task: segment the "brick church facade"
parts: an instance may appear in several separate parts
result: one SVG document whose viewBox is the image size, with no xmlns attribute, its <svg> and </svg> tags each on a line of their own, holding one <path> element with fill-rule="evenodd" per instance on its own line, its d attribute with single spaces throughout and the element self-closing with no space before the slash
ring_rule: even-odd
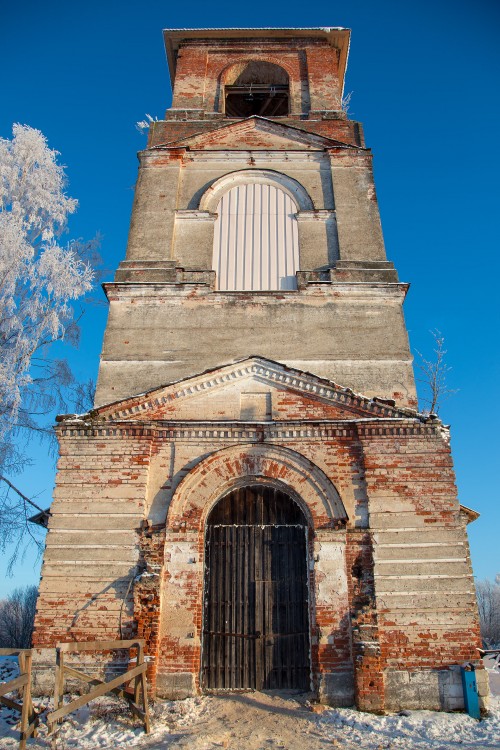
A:
<svg viewBox="0 0 500 750">
<path fill-rule="evenodd" d="M 182 697 L 209 690 L 310 689 L 323 702 L 375 711 L 421 708 L 452 709 L 463 707 L 459 665 L 468 660 L 476 666 L 481 694 L 486 684 L 477 649 L 481 642 L 465 525 L 476 515 L 458 503 L 447 428 L 435 417 L 419 414 L 402 306 L 407 289 L 385 254 L 368 148 L 360 124 L 347 118 L 341 104 L 349 41 L 348 29 L 167 30 L 165 40 L 174 98 L 164 120 L 151 123 L 147 147 L 141 153 L 127 252 L 112 283 L 103 285 L 110 305 L 94 408 L 89 414 L 61 417 L 57 425 L 60 456 L 41 581 L 34 640 L 40 680 L 56 642 L 138 636 L 146 639 L 152 690 L 157 696 Z"/>
</svg>

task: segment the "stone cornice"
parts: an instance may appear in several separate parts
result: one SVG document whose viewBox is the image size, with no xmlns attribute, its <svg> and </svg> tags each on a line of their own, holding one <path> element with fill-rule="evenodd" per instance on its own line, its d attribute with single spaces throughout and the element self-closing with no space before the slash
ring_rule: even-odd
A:
<svg viewBox="0 0 500 750">
<path fill-rule="evenodd" d="M 349 150 L 350 153 L 359 151 L 365 153 L 367 151 L 360 148 L 347 145 L 340 145 L 328 150 L 310 150 L 287 148 L 275 148 L 259 149 L 249 146 L 244 148 L 234 149 L 230 147 L 222 147 L 218 149 L 207 150 L 203 149 L 190 149 L 186 147 L 170 145 L 169 143 L 155 146 L 146 151 L 139 152 L 140 161 L 146 167 L 154 167 L 158 166 L 164 168 L 166 159 L 168 164 L 179 160 L 183 162 L 219 162 L 229 160 L 243 163 L 247 169 L 249 157 L 253 159 L 254 165 L 275 162 L 282 166 L 283 160 L 294 162 L 312 162 L 321 163 L 324 159 L 328 159 L 331 153 L 336 153 L 340 150 Z"/>
<path fill-rule="evenodd" d="M 285 442 L 289 440 L 305 442 L 322 442 L 326 439 L 368 439 L 394 437 L 429 436 L 440 436 L 439 424 L 433 422 L 423 423 L 415 419 L 320 420 L 308 422 L 295 421 L 285 422 L 246 422 L 151 420 L 115 420 L 107 422 L 79 417 L 70 417 L 58 424 L 57 431 L 61 437 L 121 437 L 140 438 L 187 442 L 232 443 L 266 443 Z"/>
<path fill-rule="evenodd" d="M 190 150 L 183 154 L 183 159 L 190 162 L 194 161 L 201 162 L 222 161 L 229 159 L 232 161 L 240 161 L 247 166 L 250 155 L 255 164 L 273 162 L 282 165 L 283 160 L 301 162 L 320 162 L 327 157 L 323 151 L 308 151 L 289 148 L 283 149 L 275 149 L 269 148 L 266 150 L 249 147 L 242 149 L 235 150 L 227 147 L 215 150 Z M 338 148 L 348 149 L 348 146 L 339 147 Z M 350 147 L 351 152 L 354 149 Z"/>
<path fill-rule="evenodd" d="M 178 281 L 106 282 L 102 285 L 107 298 L 114 301 L 135 299 L 139 301 L 145 298 L 157 298 L 158 296 L 175 297 L 191 295 L 196 286 L 196 295 L 207 296 L 218 304 L 231 304 L 236 297 L 242 305 L 247 300 L 251 305 L 260 300 L 265 301 L 278 295 L 281 302 L 290 299 L 313 297 L 318 294 L 318 286 L 320 286 L 322 299 L 327 295 L 338 300 L 344 298 L 366 300 L 375 297 L 385 296 L 395 300 L 404 299 L 410 284 L 398 282 L 369 282 L 333 281 L 311 282 L 299 290 L 245 291 L 223 292 L 212 290 L 204 277 L 214 271 L 190 271 L 191 279 Z"/>
</svg>

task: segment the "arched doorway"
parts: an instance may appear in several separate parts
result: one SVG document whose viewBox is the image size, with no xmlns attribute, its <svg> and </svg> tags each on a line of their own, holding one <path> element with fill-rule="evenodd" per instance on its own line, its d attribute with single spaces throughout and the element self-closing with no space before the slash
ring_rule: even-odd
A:
<svg viewBox="0 0 500 750">
<path fill-rule="evenodd" d="M 201 681 L 204 689 L 293 689 L 308 690 L 310 686 L 310 664 L 307 541 L 307 521 L 298 504 L 285 492 L 259 483 L 233 490 L 221 498 L 211 511 L 206 524 L 202 670 Z"/>
</svg>

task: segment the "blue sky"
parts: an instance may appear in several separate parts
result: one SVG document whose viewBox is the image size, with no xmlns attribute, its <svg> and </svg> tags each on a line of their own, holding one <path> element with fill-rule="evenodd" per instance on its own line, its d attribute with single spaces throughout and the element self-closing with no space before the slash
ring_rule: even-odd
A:
<svg viewBox="0 0 500 750">
<path fill-rule="evenodd" d="M 363 122 L 367 143 L 374 150 L 376 183 L 388 256 L 397 266 L 401 279 L 412 284 L 404 307 L 412 348 L 429 355 L 433 347 L 430 329 L 439 329 L 445 336 L 450 367 L 449 385 L 459 391 L 442 406 L 441 417 L 452 426 L 452 442 L 460 502 L 481 512 L 481 518 L 469 527 L 474 575 L 493 578 L 500 569 L 499 545 L 500 507 L 496 475 L 499 452 L 498 421 L 499 329 L 497 288 L 499 247 L 498 216 L 500 160 L 497 143 L 500 121 L 499 79 L 500 75 L 500 4 L 492 0 L 449 0 L 326 2 L 254 2 L 226 7 L 196 0 L 184 5 L 151 0 L 146 4 L 89 0 L 85 3 L 56 1 L 13 3 L 3 3 L 0 45 L 3 61 L 0 136 L 10 138 L 13 121 L 40 128 L 67 167 L 69 194 L 79 200 L 79 210 L 70 222 L 70 236 L 89 238 L 100 232 L 103 237 L 101 250 L 108 280 L 124 255 L 137 166 L 136 153 L 146 142 L 134 125 L 148 113 L 161 119 L 170 102 L 170 88 L 161 32 L 165 27 L 344 26 L 353 30 L 345 90 L 352 93 L 350 116 Z M 96 376 L 107 310 L 103 304 L 88 308 L 83 319 L 81 347 L 68 355 L 78 377 Z M 44 508 L 50 504 L 55 468 L 40 446 L 32 444 L 34 467 L 15 481 Z M 38 581 L 38 568 L 29 557 L 10 580 L 0 565 L 0 596 L 15 586 Z"/>
</svg>

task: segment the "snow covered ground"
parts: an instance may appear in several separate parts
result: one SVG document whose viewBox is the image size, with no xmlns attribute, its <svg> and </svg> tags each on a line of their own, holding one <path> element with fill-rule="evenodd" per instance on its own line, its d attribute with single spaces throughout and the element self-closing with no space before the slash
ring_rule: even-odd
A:
<svg viewBox="0 0 500 750">
<path fill-rule="evenodd" d="M 352 709 L 325 709 L 310 705 L 302 696 L 252 692 L 219 696 L 203 696 L 176 702 L 158 701 L 152 708 L 152 733 L 146 736 L 138 722 L 130 717 L 123 703 L 111 698 L 104 697 L 68 716 L 53 737 L 47 735 L 46 726 L 42 723 L 38 738 L 28 740 L 30 750 L 85 750 L 134 748 L 208 750 L 227 747 L 231 750 L 273 750 L 280 747 L 289 750 L 322 750 L 336 747 L 345 750 L 452 750 L 458 749 L 491 750 L 500 748 L 500 695 L 491 698 L 491 710 L 485 719 L 478 722 L 463 714 L 451 714 L 426 711 L 411 711 L 381 717 L 358 712 Z M 0 711 L 0 749 L 18 747 L 17 714 L 4 706 Z M 0 682 L 12 674 L 13 660 L 3 659 L 0 663 Z M 48 709 L 49 700 L 35 700 L 38 709 Z M 495 674 L 492 683 L 497 687 Z"/>
</svg>

